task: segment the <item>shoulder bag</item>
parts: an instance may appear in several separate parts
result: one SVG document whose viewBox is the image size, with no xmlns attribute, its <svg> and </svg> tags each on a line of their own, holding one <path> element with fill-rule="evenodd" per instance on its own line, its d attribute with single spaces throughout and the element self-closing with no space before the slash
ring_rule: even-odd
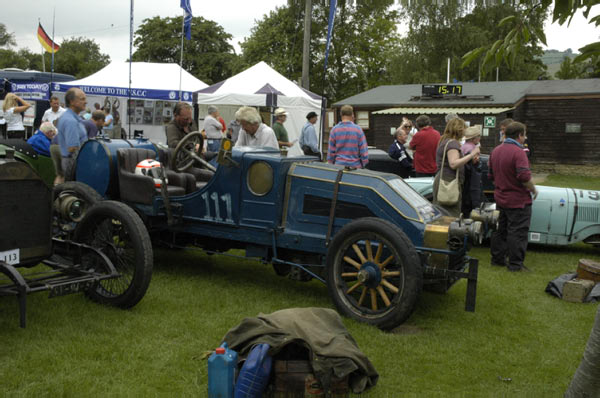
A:
<svg viewBox="0 0 600 398">
<path fill-rule="evenodd" d="M 456 170 L 456 176 L 454 180 L 448 182 L 444 181 L 443 176 L 443 172 L 445 165 L 445 161 L 447 148 L 450 141 L 449 139 L 444 148 L 443 157 L 439 180 L 437 196 L 437 202 L 442 205 L 451 206 L 456 205 L 459 200 L 460 193 L 459 174 L 460 170 L 458 167 Z"/>
</svg>

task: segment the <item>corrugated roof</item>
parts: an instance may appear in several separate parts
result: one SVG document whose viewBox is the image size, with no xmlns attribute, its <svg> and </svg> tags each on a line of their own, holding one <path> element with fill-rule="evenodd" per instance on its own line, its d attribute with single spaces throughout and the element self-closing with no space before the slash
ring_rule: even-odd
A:
<svg viewBox="0 0 600 398">
<path fill-rule="evenodd" d="M 462 85 L 464 98 L 453 98 L 449 97 L 429 99 L 414 99 L 421 96 L 422 84 L 399 85 L 384 85 L 344 99 L 333 104 L 335 106 L 347 105 L 366 107 L 467 107 L 479 107 L 488 105 L 492 107 L 513 106 L 526 95 L 537 96 L 600 94 L 600 79 L 579 79 L 573 80 L 512 81 L 490 82 L 472 82 L 452 83 Z"/>
<path fill-rule="evenodd" d="M 486 107 L 488 108 L 480 107 L 437 107 L 433 108 L 415 107 L 401 107 L 397 108 L 391 108 L 374 112 L 371 114 L 446 114 L 454 112 L 461 114 L 485 114 L 492 115 L 501 113 L 514 109 L 510 107 Z"/>
</svg>

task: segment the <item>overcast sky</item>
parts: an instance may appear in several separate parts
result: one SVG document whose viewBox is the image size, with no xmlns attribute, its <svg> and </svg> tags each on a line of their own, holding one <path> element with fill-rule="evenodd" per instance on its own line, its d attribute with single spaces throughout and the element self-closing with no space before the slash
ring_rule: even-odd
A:
<svg viewBox="0 0 600 398">
<path fill-rule="evenodd" d="M 28 48 L 36 53 L 42 50 L 37 38 L 37 26 L 39 17 L 48 35 L 52 35 L 53 10 L 55 9 L 55 40 L 59 45 L 63 39 L 81 36 L 95 40 L 100 46 L 101 52 L 109 55 L 112 60 L 127 60 L 129 53 L 129 0 L 102 0 L 93 2 L 82 0 L 22 0 L 9 7 L 5 5 L 2 9 L 0 22 L 5 24 L 8 31 L 14 33 L 18 48 Z M 286 0 L 191 0 L 193 16 L 200 16 L 218 22 L 233 38 L 232 43 L 239 54 L 239 42 L 248 36 L 254 23 L 276 7 L 286 4 Z M 570 48 L 574 51 L 591 42 L 599 40 L 600 30 L 588 24 L 583 17 L 575 18 L 569 28 L 548 24 L 545 31 L 547 36 L 548 48 L 562 50 Z M 136 30 L 144 19 L 155 16 L 168 17 L 181 16 L 180 0 L 135 0 L 134 21 Z"/>
</svg>

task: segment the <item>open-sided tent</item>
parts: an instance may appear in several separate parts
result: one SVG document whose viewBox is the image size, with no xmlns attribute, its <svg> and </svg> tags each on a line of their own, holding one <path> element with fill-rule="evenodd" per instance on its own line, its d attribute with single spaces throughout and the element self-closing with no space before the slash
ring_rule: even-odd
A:
<svg viewBox="0 0 600 398">
<path fill-rule="evenodd" d="M 170 63 L 158 63 L 132 62 L 131 67 L 131 98 L 136 102 L 129 119 L 132 131 L 137 130 L 144 130 L 144 136 L 160 142 L 166 142 L 163 124 L 171 118 L 173 104 L 178 101 L 192 102 L 193 92 L 208 87 L 205 83 L 196 78 L 176 64 Z M 121 126 L 128 131 L 128 120 L 125 116 L 127 111 L 126 100 L 129 96 L 129 62 L 112 62 L 101 70 L 85 78 L 65 83 L 56 83 L 53 87 L 54 92 L 63 93 L 72 87 L 79 87 L 85 92 L 88 98 L 88 107 L 93 110 L 93 105 L 96 101 L 103 106 L 108 98 L 111 105 L 119 98 L 119 112 L 121 116 Z M 181 100 L 179 95 L 180 84 L 181 75 Z"/>
<path fill-rule="evenodd" d="M 322 97 L 300 87 L 280 74 L 264 62 L 262 61 L 248 69 L 230 78 L 196 92 L 197 104 L 212 105 L 219 105 L 283 107 L 288 111 L 289 115 L 284 125 L 289 135 L 290 141 L 299 138 L 302 127 L 306 122 L 306 116 L 311 110 L 320 115 Z M 314 126 L 320 136 L 320 122 Z M 299 151 L 298 143 L 293 150 Z"/>
</svg>

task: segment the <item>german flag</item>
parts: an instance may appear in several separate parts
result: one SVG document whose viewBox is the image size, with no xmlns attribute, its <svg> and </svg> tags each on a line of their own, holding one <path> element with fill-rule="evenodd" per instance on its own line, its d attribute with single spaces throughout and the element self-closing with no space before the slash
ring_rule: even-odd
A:
<svg viewBox="0 0 600 398">
<path fill-rule="evenodd" d="M 56 52 L 60 49 L 60 46 L 53 42 L 47 34 L 43 28 L 40 23 L 38 26 L 37 36 L 44 49 L 49 53 Z"/>
</svg>

